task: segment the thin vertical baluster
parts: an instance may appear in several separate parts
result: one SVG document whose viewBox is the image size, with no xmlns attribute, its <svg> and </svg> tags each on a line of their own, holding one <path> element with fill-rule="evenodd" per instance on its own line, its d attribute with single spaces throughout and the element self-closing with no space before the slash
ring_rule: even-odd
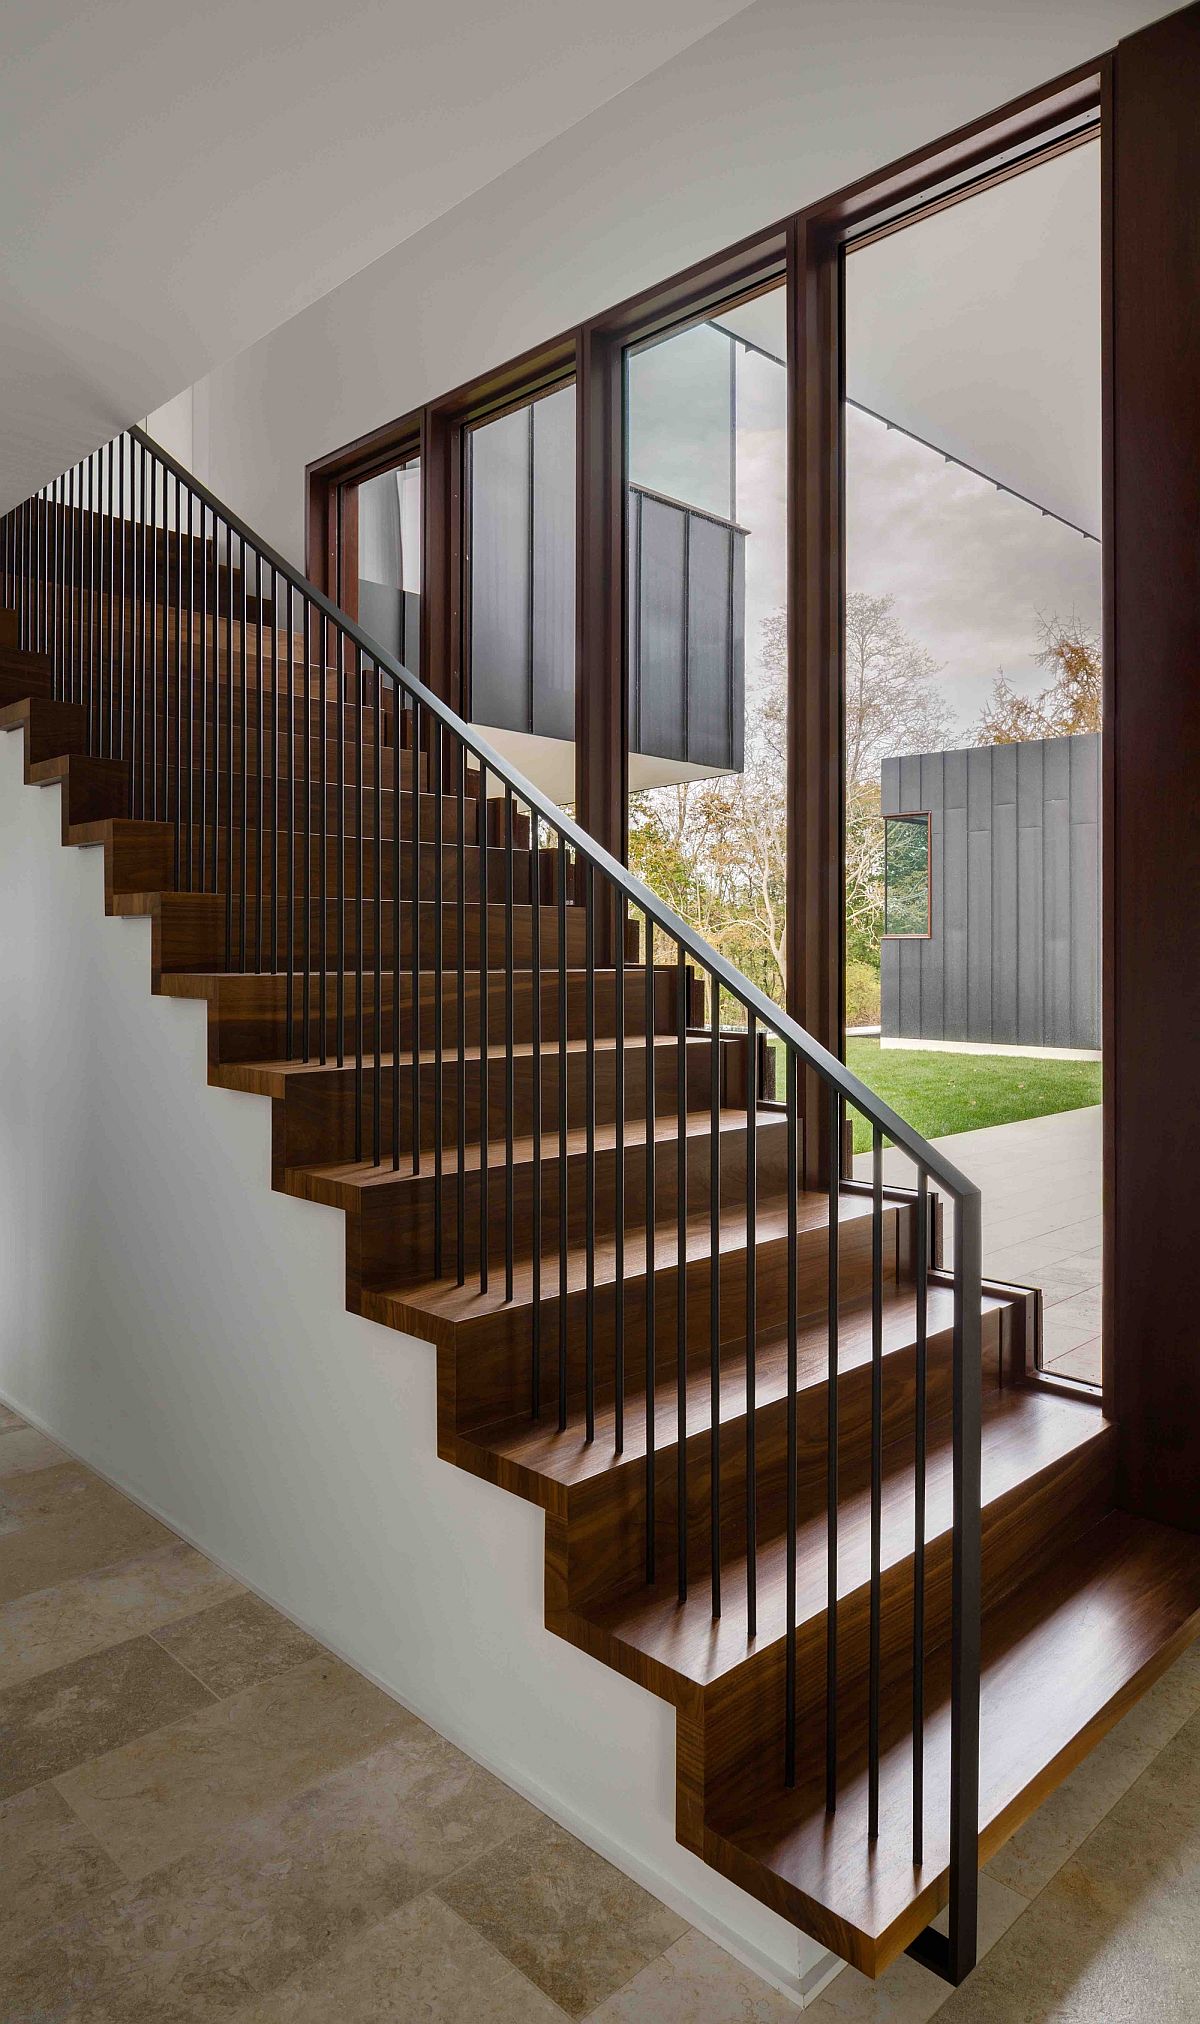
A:
<svg viewBox="0 0 1200 2024">
<path fill-rule="evenodd" d="M 489 895 L 485 888 L 478 908 L 479 920 L 480 1043 L 479 1052 L 479 1138 L 480 1292 L 486 1293 L 489 1283 L 490 1243 L 490 1001 Z M 477 827 L 483 825 L 483 846 L 487 844 L 487 769 L 482 767 L 479 779 L 479 792 L 475 803 Z M 465 852 L 460 845 L 464 887 L 465 883 Z"/>
<path fill-rule="evenodd" d="M 915 1436 L 914 1588 L 913 1673 L 912 1683 L 913 1781 L 913 1864 L 918 1868 L 923 1861 L 924 1788 L 925 1564 L 927 1461 L 927 1349 L 929 1230 L 928 1172 L 923 1166 L 918 1168 L 916 1231 L 916 1365 Z"/>
<path fill-rule="evenodd" d="M 374 893 L 373 900 L 375 963 L 374 990 L 374 1065 L 372 1131 L 372 1157 L 374 1166 L 382 1164 L 382 947 L 383 925 L 382 894 L 383 839 L 382 834 L 383 791 L 382 787 L 383 757 L 382 669 L 375 662 L 372 700 L 375 780 L 374 787 Z M 393 821 L 398 832 L 402 803 L 401 755 L 398 742 L 394 752 L 393 789 Z M 393 942 L 393 973 L 398 976 L 400 956 L 400 905 L 398 892 L 394 898 L 391 914 Z M 393 690 L 393 719 L 398 739 L 400 716 L 398 691 Z M 393 1053 L 392 1085 L 399 1089 L 399 1051 Z M 360 901 L 363 905 L 364 854 L 360 842 L 359 863 Z M 410 763 L 416 768 L 415 752 Z"/>
<path fill-rule="evenodd" d="M 142 638 L 140 660 L 140 803 L 137 812 L 144 820 L 148 809 L 147 779 L 152 747 L 152 723 L 155 711 L 154 684 L 154 639 L 157 615 L 149 589 L 150 573 L 153 566 L 152 521 L 148 506 L 148 492 L 152 474 L 148 450 L 141 446 L 140 492 L 141 608 Z"/>
<path fill-rule="evenodd" d="M 829 1158 L 827 1204 L 827 1423 L 826 1498 L 827 1563 L 826 1578 L 826 1691 L 825 1695 L 826 1807 L 831 1814 L 837 1807 L 838 1706 L 838 1534 L 840 1422 L 839 1415 L 840 1193 L 840 1140 L 841 1106 L 837 1089 L 829 1089 Z"/>
<path fill-rule="evenodd" d="M 567 862 L 565 838 L 560 833 L 558 841 L 557 880 L 558 1051 L 559 1057 L 558 1114 L 558 1228 L 559 1250 L 558 1377 L 558 1424 L 561 1432 L 567 1423 L 567 1250 L 568 1179 L 567 1172 L 568 1097 L 567 1062 L 568 1018 L 566 954 L 566 896 Z"/>
<path fill-rule="evenodd" d="M 250 803 L 249 792 L 249 673 L 247 647 L 249 624 L 249 593 L 247 556 L 244 542 L 239 541 L 239 640 L 238 647 L 241 737 L 240 744 L 241 786 L 241 825 L 238 903 L 239 907 L 239 969 L 244 972 L 247 966 L 247 953 Z"/>
<path fill-rule="evenodd" d="M 109 757 L 115 754 L 116 704 L 116 635 L 115 580 L 114 445 L 111 441 L 104 451 L 106 470 L 106 521 L 107 567 L 106 602 L 108 641 L 104 665 L 107 687 L 107 739 L 105 748 Z"/>
<path fill-rule="evenodd" d="M 594 899 L 594 868 L 590 861 L 584 866 L 585 1012 L 585 1232 L 585 1440 L 590 1443 L 595 1439 L 595 1248 L 596 1166 L 595 1111 L 596 1096 Z M 623 1160 L 623 1150 L 618 1144 L 613 1151 L 616 1162 Z"/>
<path fill-rule="evenodd" d="M 88 749 L 93 752 L 99 752 L 96 713 L 96 543 L 97 537 L 95 504 L 96 484 L 95 459 L 94 454 L 87 459 L 87 512 L 85 526 L 87 557 L 84 575 L 87 587 L 87 703 Z"/>
<path fill-rule="evenodd" d="M 625 1070 L 624 1047 L 625 951 L 626 914 L 624 896 L 614 889 L 612 899 L 616 912 L 614 995 L 614 1022 L 615 1044 L 614 1067 L 614 1142 L 618 1150 L 615 1172 L 614 1215 L 615 1262 L 614 1267 L 614 1333 L 615 1449 L 618 1454 L 624 1450 L 625 1341 L 624 1292 L 625 1200 Z"/>
<path fill-rule="evenodd" d="M 422 752 L 422 717 L 419 703 L 413 698 L 410 709 L 412 766 L 410 793 L 410 879 L 413 929 L 410 955 L 412 978 L 411 1029 L 412 1057 L 412 1172 L 421 1172 L 421 1030 L 419 937 L 416 930 L 419 917 L 421 850 L 420 775 Z M 432 782 L 434 798 L 434 874 L 433 913 L 439 971 L 442 929 L 441 778 L 435 769 Z M 395 921 L 395 985 L 397 1001 L 399 996 L 400 937 L 401 803 L 398 788 L 394 802 L 394 861 L 393 906 Z M 440 975 L 435 980 L 434 998 L 438 1078 L 434 1114 L 436 1143 L 441 1144 L 440 1048 L 442 1024 Z M 399 1046 L 393 1053 L 393 1168 L 399 1164 Z M 440 1218 L 440 1169 L 435 1196 L 436 1212 Z M 399 735 L 399 698 L 394 721 Z M 433 766 L 431 731 L 429 765 Z"/>
<path fill-rule="evenodd" d="M 288 887 L 286 917 L 286 998 L 287 1058 L 293 1059 L 295 1052 L 294 1007 L 295 928 L 295 757 L 301 741 L 295 713 L 294 661 L 295 657 L 295 620 L 292 583 L 289 579 L 287 590 L 287 620 L 286 641 L 287 663 L 287 720 L 288 728 L 287 827 Z M 306 723 L 308 710 L 307 699 L 305 705 Z"/>
<path fill-rule="evenodd" d="M 271 812 L 270 934 L 271 972 L 277 975 L 279 962 L 278 928 L 280 807 L 280 717 L 281 703 L 279 653 L 279 577 L 277 567 L 271 564 L 271 651 L 272 743 L 270 808 Z M 285 735 L 289 746 L 295 730 L 289 713 Z"/>
<path fill-rule="evenodd" d="M 797 1219 L 798 1193 L 798 1076 L 796 1051 L 785 1043 L 786 1063 L 787 1195 L 787 1489 L 785 1701 L 785 1783 L 790 1790 L 796 1783 L 796 1684 L 798 1459 L 797 1391 L 798 1379 L 798 1244 Z"/>
<path fill-rule="evenodd" d="M 175 721 L 174 764 L 174 858 L 176 887 L 182 886 L 182 832 L 184 801 L 184 775 L 186 760 L 185 733 L 190 738 L 190 722 L 185 726 L 183 675 L 183 542 L 180 481 L 176 473 L 174 480 L 174 513 L 173 518 L 175 573 L 175 587 L 173 613 L 174 629 L 174 699 Z"/>
<path fill-rule="evenodd" d="M 73 669 L 72 700 L 79 704 L 84 703 L 86 653 L 84 623 L 84 544 L 86 523 L 84 513 L 84 465 L 82 461 L 75 467 L 72 477 L 71 573 L 72 589 L 72 655 Z"/>
<path fill-rule="evenodd" d="M 459 1286 L 465 1284 L 466 1191 L 465 1174 L 466 1122 L 466 1003 L 465 980 L 465 861 L 464 854 L 466 753 L 461 740 L 456 738 L 455 749 L 456 964 L 458 1021 L 457 1026 L 456 1095 L 457 1147 L 456 1184 L 456 1275 Z M 486 1004 L 486 981 L 482 980 L 479 1011 L 479 1046 L 481 1069 L 485 1054 Z M 414 935 L 419 934 L 419 906 L 414 911 Z M 476 821 L 478 835 L 478 801 Z"/>
<path fill-rule="evenodd" d="M 541 998 L 542 981 L 541 928 L 540 826 L 537 811 L 530 807 L 531 974 L 531 1091 L 533 1158 L 533 1190 L 531 1396 L 531 1415 L 536 1421 L 541 1415 L 541 1278 L 543 1230 Z M 487 848 L 480 853 L 481 878 L 487 884 Z"/>
<path fill-rule="evenodd" d="M 655 1226 L 655 1054 L 656 1020 L 654 966 L 654 929 L 651 914 L 645 913 L 645 987 L 644 1026 L 646 1106 L 645 1155 L 645 1373 L 646 1395 L 645 1519 L 645 1567 L 647 1583 L 654 1581 L 656 1573 L 656 1332 L 655 1271 L 656 1261 Z"/>
<path fill-rule="evenodd" d="M 721 1372 L 720 1339 L 721 1315 L 720 1282 L 721 1154 L 720 1146 L 722 1053 L 720 1018 L 720 987 L 715 975 L 710 978 L 710 1206 L 709 1334 L 710 1342 L 710 1532 L 712 1617 L 719 1618 L 722 1610 L 721 1576 Z"/>
<path fill-rule="evenodd" d="M 687 1177 L 687 1027 L 689 974 L 682 945 L 677 950 L 676 977 L 676 1128 L 677 1136 L 676 1183 L 676 1368 L 677 1580 L 679 1601 L 686 1601 L 688 1591 L 687 1354 L 687 1283 L 686 1279 Z"/>
<path fill-rule="evenodd" d="M 435 1180 L 434 1199 L 435 1277 L 443 1275 L 443 1036 L 445 1017 L 443 970 L 444 946 L 443 904 L 443 754 L 441 721 L 435 717 L 431 723 L 431 762 L 434 800 L 434 822 L 435 930 L 432 1008 L 434 1043 L 433 1135 Z M 418 943 L 418 914 L 419 880 L 413 879 L 411 942 L 415 953 Z M 418 985 L 418 956 L 413 954 L 413 995 L 416 1000 Z M 414 1085 L 420 1072 L 414 1040 Z"/>
<path fill-rule="evenodd" d="M 513 836 L 514 804 L 511 786 L 506 784 L 504 797 L 505 825 L 505 1125 L 505 1300 L 511 1302 L 514 1296 L 514 1228 L 515 1212 L 514 1189 L 514 1121 L 515 1099 L 514 998 L 514 853 Z M 486 909 L 488 897 L 485 836 L 484 850 L 479 859 L 483 889 L 483 903 Z M 531 908 L 531 936 L 533 917 L 537 911 L 536 899 Z"/>
<path fill-rule="evenodd" d="M 329 648 L 327 617 L 322 613 L 318 615 L 317 634 L 319 656 L 317 670 L 319 706 L 317 730 L 319 765 L 319 795 L 318 850 L 319 854 L 318 943 L 319 994 L 318 1003 L 319 1040 L 318 1059 L 325 1066 L 328 1050 L 328 863 L 331 839 L 331 825 L 329 819 L 328 714 L 328 690 L 327 679 Z M 339 851 L 341 846 L 340 831 L 335 830 Z"/>
<path fill-rule="evenodd" d="M 261 554 L 255 550 L 255 605 L 256 609 L 255 642 L 257 710 L 256 738 L 257 752 L 257 825 L 255 856 L 255 971 L 260 974 L 263 969 L 263 896 L 265 804 L 265 703 L 263 637 L 262 563 Z M 272 777 L 272 790 L 277 799 L 277 780 Z"/>
<path fill-rule="evenodd" d="M 883 1200 L 882 1188 L 883 1138 L 878 1125 L 872 1126 L 872 1334 L 871 1435 L 868 1764 L 868 1836 L 872 1841 L 879 1836 L 881 1611 L 882 1483 Z"/>
<path fill-rule="evenodd" d="M 201 693 L 200 750 L 201 809 L 199 858 L 201 890 L 208 889 L 208 840 L 210 813 L 209 673 L 210 669 L 209 646 L 209 510 L 202 501 L 200 517 L 200 651 L 201 657 L 200 680 Z M 215 786 L 217 770 L 214 744 L 212 755 L 213 782 Z"/>
<path fill-rule="evenodd" d="M 345 676 L 346 642 L 341 629 L 335 627 L 333 635 L 335 654 L 334 689 L 337 718 L 336 762 L 337 766 L 337 865 L 336 891 L 337 919 L 336 1053 L 338 1066 L 343 1068 L 345 1061 L 346 880 L 345 876 L 346 838 L 345 815 L 347 794 L 345 720 L 347 702 Z M 360 1123 L 356 1128 L 356 1140 L 361 1127 Z"/>
<path fill-rule="evenodd" d="M 949 1942 L 951 1978 L 959 1984 L 974 1965 L 977 1950 L 981 1621 L 981 1206 L 977 1189 L 962 1192 L 956 1199 L 954 1253 L 954 1381 L 952 1419 L 953 1434 L 950 1779 Z"/>
<path fill-rule="evenodd" d="M 195 496 L 189 486 L 187 504 L 188 586 L 187 604 L 188 626 L 187 657 L 187 737 L 188 759 L 187 838 L 187 886 L 190 891 L 194 884 L 194 821 L 197 729 L 195 703 L 195 671 L 196 649 L 195 624 Z"/>
<path fill-rule="evenodd" d="M 313 707 L 312 694 L 312 654 L 314 649 L 311 604 L 306 595 L 302 597 L 302 649 L 304 660 L 304 839 L 302 913 L 303 945 L 302 1058 L 308 1062 L 311 1052 L 310 1010 L 311 1004 L 312 926 L 312 800 L 314 785 L 312 757 Z M 324 852 L 324 837 L 320 845 Z"/>
<path fill-rule="evenodd" d="M 118 440 L 119 448 L 117 519 L 120 545 L 119 598 L 119 637 L 120 697 L 119 750 L 123 758 L 128 756 L 126 744 L 126 639 L 127 550 L 125 508 L 125 486 L 126 438 L 123 434 Z"/>
<path fill-rule="evenodd" d="M 364 1054 L 364 945 L 367 923 L 364 895 L 364 828 L 365 824 L 363 726 L 363 661 L 356 645 L 346 640 L 344 644 L 344 657 L 352 660 L 354 671 L 353 692 L 355 761 L 355 932 L 356 954 L 355 1027 L 355 1159 L 361 1161 L 363 1152 Z M 374 1141 L 375 1119 L 378 1104 L 378 1072 L 376 1068 L 372 1098 L 372 1128 Z M 381 970 L 381 953 L 379 949 L 379 921 L 374 921 L 376 970 Z M 374 691 L 377 696 L 383 679 L 377 663 L 374 670 Z M 383 769 L 378 745 L 375 752 L 376 774 Z M 394 792 L 399 793 L 398 759 Z M 377 1152 L 372 1155 L 378 1164 Z"/>
<path fill-rule="evenodd" d="M 757 1554 L 756 1355 L 757 1303 L 756 1240 L 757 1209 L 756 1132 L 758 1084 L 758 1040 L 755 1014 L 747 1012 L 746 1167 L 746 1292 L 745 1339 L 746 1433 L 747 1639 L 754 1640 L 757 1629 Z"/>
</svg>

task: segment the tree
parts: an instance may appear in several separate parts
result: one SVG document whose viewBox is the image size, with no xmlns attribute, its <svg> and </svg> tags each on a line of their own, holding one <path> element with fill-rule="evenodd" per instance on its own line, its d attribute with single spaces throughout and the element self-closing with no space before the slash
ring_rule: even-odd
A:
<svg viewBox="0 0 1200 2024">
<path fill-rule="evenodd" d="M 941 667 L 925 649 L 904 632 L 895 615 L 893 596 L 876 597 L 857 590 L 847 595 L 844 618 L 845 716 L 845 770 L 848 789 L 878 785 L 881 760 L 887 757 L 941 749 L 951 734 L 954 722 L 943 698 L 931 686 Z"/>
<path fill-rule="evenodd" d="M 1053 672 L 1053 680 L 1036 697 L 1024 697 L 1013 689 L 1002 672 L 997 675 L 990 698 L 975 729 L 975 743 L 980 746 L 1087 733 L 1102 729 L 1102 664 L 1099 638 L 1073 614 L 1067 621 L 1039 614 L 1037 623 L 1040 646 L 1035 658 L 1036 664 Z"/>
</svg>

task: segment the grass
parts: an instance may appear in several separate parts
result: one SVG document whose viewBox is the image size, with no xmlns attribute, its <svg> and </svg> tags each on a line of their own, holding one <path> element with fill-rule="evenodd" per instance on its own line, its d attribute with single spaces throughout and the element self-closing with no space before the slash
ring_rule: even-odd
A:
<svg viewBox="0 0 1200 2024">
<path fill-rule="evenodd" d="M 848 1066 L 924 1137 L 933 1138 L 1096 1104 L 1101 1101 L 1101 1062 L 1072 1061 L 883 1049 L 876 1039 L 850 1039 L 847 1044 Z M 854 1112 L 855 1152 L 870 1149 L 870 1127 Z"/>
</svg>

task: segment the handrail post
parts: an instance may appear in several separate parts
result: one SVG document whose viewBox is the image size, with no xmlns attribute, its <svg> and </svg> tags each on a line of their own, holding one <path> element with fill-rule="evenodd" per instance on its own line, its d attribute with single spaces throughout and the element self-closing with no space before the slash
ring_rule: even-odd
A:
<svg viewBox="0 0 1200 2024">
<path fill-rule="evenodd" d="M 981 1202 L 977 1189 L 962 1193 L 955 1205 L 954 1269 L 953 1512 L 950 1845 L 949 1902 L 949 1979 L 957 1986 L 976 1964 L 977 1940 L 981 1617 Z"/>
</svg>

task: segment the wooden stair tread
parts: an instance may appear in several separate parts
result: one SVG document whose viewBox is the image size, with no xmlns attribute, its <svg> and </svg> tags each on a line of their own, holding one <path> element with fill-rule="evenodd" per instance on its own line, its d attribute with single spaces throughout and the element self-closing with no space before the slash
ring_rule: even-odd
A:
<svg viewBox="0 0 1200 2024">
<path fill-rule="evenodd" d="M 988 1859 L 1200 1631 L 1200 1538 L 1114 1511 L 984 1615 L 981 1693 L 980 1861 Z M 925 1859 L 914 1871 L 911 1846 L 911 1739 L 905 1706 L 892 1703 L 885 1716 L 879 1839 L 871 1852 L 866 1839 L 866 1772 L 862 1749 L 842 1766 L 837 1811 L 825 1814 L 823 1764 L 813 1749 L 797 1790 L 756 1799 L 751 1818 L 721 1817 L 705 1831 L 705 1854 L 715 1867 L 876 1975 L 930 1922 L 945 1899 L 948 1852 L 949 1703 L 946 1651 L 930 1657 L 927 1676 Z"/>
<path fill-rule="evenodd" d="M 328 1060 L 322 1064 L 315 1056 L 306 1061 L 282 1058 L 252 1062 L 213 1063 L 208 1077 L 212 1085 L 283 1097 L 289 1078 L 352 1077 L 357 1073 L 356 1060 L 350 1056 L 341 1064 Z M 711 1042 L 707 1030 L 689 1029 L 685 1042 L 689 1050 L 706 1050 Z M 675 1050 L 679 1044 L 673 1033 L 660 1032 L 653 1035 L 656 1054 Z M 597 1055 L 617 1052 L 617 1034 L 597 1034 L 594 1045 Z M 561 1051 L 557 1035 L 542 1040 L 538 1052 L 543 1059 L 558 1059 Z M 535 1051 L 530 1041 L 516 1040 L 511 1051 L 515 1060 L 532 1061 Z M 624 1040 L 625 1054 L 645 1053 L 645 1036 L 627 1033 Z M 580 1059 L 587 1053 L 587 1041 L 569 1036 L 566 1047 L 566 1055 Z M 504 1044 L 490 1044 L 486 1052 L 489 1063 L 505 1063 L 508 1054 Z M 417 1057 L 418 1067 L 433 1069 L 437 1058 L 433 1048 L 420 1048 Z M 390 1075 L 396 1061 L 390 1047 L 380 1053 L 379 1066 Z M 450 1052 L 443 1048 L 443 1070 L 456 1069 L 459 1056 L 457 1046 Z M 477 1065 L 481 1057 L 478 1045 L 469 1044 L 462 1053 L 466 1063 Z M 375 1064 L 374 1048 L 364 1048 L 363 1073 L 373 1072 Z M 400 1075 L 412 1074 L 412 1053 L 400 1052 Z M 719 1036 L 728 1042 L 746 1037 L 732 1030 Z M 544 1124 L 543 1139 L 549 1136 L 549 1126 Z"/>
<path fill-rule="evenodd" d="M 757 1635 L 751 1646 L 746 1637 L 748 1562 L 743 1550 L 722 1560 L 723 1616 L 712 1619 L 706 1569 L 701 1569 L 685 1604 L 678 1601 L 674 1564 L 664 1569 L 658 1580 L 585 1612 L 590 1623 L 605 1635 L 685 1679 L 703 1685 L 723 1675 L 786 1633 L 786 1537 L 778 1524 L 758 1541 L 756 1573 Z M 982 1427 L 982 1480 L 984 1509 L 1093 1442 L 1108 1440 L 1109 1429 L 1089 1403 L 1013 1389 L 985 1394 Z M 881 1569 L 886 1570 L 911 1556 L 915 1540 L 913 1448 L 907 1439 L 884 1451 Z M 865 1587 L 870 1571 L 870 1492 L 866 1486 L 840 1496 L 838 1600 Z M 800 1624 L 824 1615 L 826 1604 L 826 1521 L 824 1508 L 800 1522 L 797 1541 L 797 1619 Z M 948 1418 L 930 1426 L 927 1455 L 926 1543 L 949 1534 L 952 1518 L 952 1438 Z"/>
<path fill-rule="evenodd" d="M 565 1486 L 587 1481 L 616 1466 L 643 1462 L 646 1450 L 646 1394 L 636 1385 L 625 1393 L 622 1451 L 616 1452 L 616 1408 L 611 1396 L 596 1400 L 594 1440 L 588 1442 L 578 1414 L 563 1432 L 549 1414 L 536 1423 L 527 1415 L 464 1431 L 462 1439 L 499 1460 Z M 757 1337 L 755 1359 L 755 1406 L 759 1409 L 787 1397 L 788 1345 L 786 1330 L 771 1329 Z M 872 1352 L 872 1312 L 869 1297 L 842 1304 L 838 1314 L 838 1372 L 841 1377 L 870 1363 Z M 825 1385 L 828 1374 L 828 1324 L 825 1314 L 801 1317 L 797 1329 L 797 1392 Z M 883 1304 L 883 1353 L 885 1359 L 916 1341 L 915 1289 L 910 1285 L 889 1286 Z M 746 1370 L 744 1345 L 736 1343 L 722 1347 L 718 1416 L 721 1424 L 744 1419 L 746 1412 Z M 707 1366 L 690 1367 L 686 1387 L 686 1436 L 707 1432 L 712 1426 L 711 1376 Z M 679 1425 L 673 1374 L 655 1394 L 655 1445 L 659 1452 L 675 1444 Z M 949 1285 L 930 1283 L 926 1328 L 931 1345 L 953 1327 L 953 1291 Z M 1007 1303 L 998 1297 L 984 1296 L 983 1316 L 1002 1313 Z"/>
</svg>

